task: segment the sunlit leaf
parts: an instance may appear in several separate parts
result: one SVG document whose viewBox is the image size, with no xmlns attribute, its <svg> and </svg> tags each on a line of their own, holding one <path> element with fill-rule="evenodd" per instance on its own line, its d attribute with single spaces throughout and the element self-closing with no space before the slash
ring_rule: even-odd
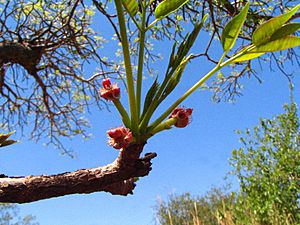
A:
<svg viewBox="0 0 300 225">
<path fill-rule="evenodd" d="M 154 14 L 157 19 L 162 19 L 162 18 L 167 16 L 173 12 L 177 10 L 189 1 L 190 0 L 165 0 L 158 4 L 158 5 L 155 10 Z"/>
<path fill-rule="evenodd" d="M 245 54 L 240 57 L 239 57 L 232 62 L 238 62 L 247 61 L 252 59 L 257 58 L 262 55 L 266 53 L 248 53 L 246 54 Z"/>
<path fill-rule="evenodd" d="M 290 35 L 296 32 L 300 29 L 300 23 L 289 23 L 284 25 L 280 28 L 271 36 L 270 40 L 275 40 L 280 38 L 286 36 Z"/>
<path fill-rule="evenodd" d="M 235 16 L 225 27 L 222 33 L 221 41 L 223 48 L 225 52 L 230 50 L 234 45 L 238 36 L 245 21 L 247 16 L 247 13 L 249 9 L 250 3 L 248 2 L 238 15 Z"/>
<path fill-rule="evenodd" d="M 259 45 L 263 43 L 268 41 L 274 33 L 286 23 L 299 9 L 300 8 L 300 4 L 299 4 L 290 11 L 284 14 L 271 19 L 259 26 L 254 32 L 252 38 L 252 43 L 258 46 Z"/>
<path fill-rule="evenodd" d="M 132 17 L 135 16 L 138 10 L 138 2 L 134 0 L 122 0 L 122 3 L 126 10 Z"/>
<path fill-rule="evenodd" d="M 264 44 L 260 45 L 257 47 L 252 51 L 250 52 L 258 52 L 256 53 L 263 52 L 272 52 L 284 50 L 289 48 L 293 48 L 297 46 L 300 46 L 300 37 L 294 36 L 286 36 L 279 39 L 274 40 Z"/>
<path fill-rule="evenodd" d="M 296 46 L 300 46 L 300 37 L 294 36 L 286 36 L 272 41 L 270 41 L 264 44 L 262 44 L 256 47 L 248 53 L 234 60 L 234 62 L 240 62 L 253 59 L 258 57 L 268 52 L 274 52 L 283 50 L 296 47 Z"/>
</svg>

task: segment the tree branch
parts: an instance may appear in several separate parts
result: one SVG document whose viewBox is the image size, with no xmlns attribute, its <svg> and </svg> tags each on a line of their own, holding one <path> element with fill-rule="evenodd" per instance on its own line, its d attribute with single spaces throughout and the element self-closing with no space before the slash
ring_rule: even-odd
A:
<svg viewBox="0 0 300 225">
<path fill-rule="evenodd" d="M 102 191 L 108 192 L 115 195 L 126 195 L 131 194 L 135 186 L 136 178 L 140 177 L 147 176 L 151 170 L 151 159 L 155 158 L 157 153 L 148 153 L 142 158 L 139 157 L 143 149 L 143 145 L 132 145 L 127 148 L 121 150 L 119 155 L 114 162 L 105 166 L 91 169 L 82 169 L 72 172 L 68 172 L 60 174 L 47 176 L 7 177 L 3 175 L 0 179 L 0 202 L 21 203 L 31 202 L 40 200 L 72 194 L 84 194 Z"/>
<path fill-rule="evenodd" d="M 43 47 L 29 47 L 28 45 L 19 43 L 17 42 L 3 42 L 5 43 L 0 43 L 0 64 L 11 62 L 12 63 L 16 63 L 21 65 L 26 69 L 29 74 L 32 74 L 36 72 L 36 66 L 39 62 L 42 56 Z"/>
</svg>

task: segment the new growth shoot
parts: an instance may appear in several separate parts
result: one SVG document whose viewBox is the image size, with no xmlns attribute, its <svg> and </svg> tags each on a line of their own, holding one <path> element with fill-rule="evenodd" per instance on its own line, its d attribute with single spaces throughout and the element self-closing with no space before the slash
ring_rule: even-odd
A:
<svg viewBox="0 0 300 225">
<path fill-rule="evenodd" d="M 99 92 L 101 97 L 109 101 L 113 102 L 119 112 L 125 127 L 121 127 L 110 129 L 107 133 L 110 138 L 108 144 L 117 149 L 124 149 L 132 144 L 145 144 L 148 139 L 157 133 L 175 127 L 182 128 L 187 126 L 190 122 L 190 118 L 193 110 L 189 108 L 180 107 L 180 104 L 194 92 L 210 78 L 224 67 L 228 65 L 254 59 L 268 52 L 273 52 L 295 47 L 300 45 L 300 38 L 292 34 L 300 29 L 299 23 L 288 23 L 291 18 L 300 8 L 300 4 L 296 6 L 288 12 L 273 18 L 260 25 L 253 34 L 252 39 L 248 46 L 228 57 L 239 35 L 246 20 L 250 4 L 248 2 L 240 12 L 224 27 L 221 38 L 221 43 L 224 52 L 219 61 L 213 69 L 203 76 L 200 76 L 197 82 L 174 102 L 169 104 L 169 107 L 150 124 L 150 122 L 156 110 L 169 94 L 174 91 L 181 79 L 187 64 L 191 58 L 190 50 L 195 42 L 208 16 L 203 16 L 201 24 L 195 24 L 194 28 L 190 34 L 187 34 L 183 41 L 178 45 L 174 44 L 169 58 L 169 63 L 161 85 L 157 78 L 147 92 L 144 101 L 142 101 L 142 79 L 144 68 L 146 32 L 150 30 L 156 23 L 180 8 L 187 4 L 188 0 L 164 0 L 156 6 L 154 13 L 155 18 L 147 26 L 146 19 L 151 17 L 148 10 L 153 0 L 114 0 L 117 13 L 123 55 L 125 67 L 128 98 L 130 113 L 127 112 L 120 101 L 120 88 L 115 84 L 111 84 L 109 79 L 103 79 L 103 87 Z M 131 56 L 129 51 L 130 47 L 127 37 L 126 19 L 132 20 L 137 28 L 139 40 L 138 58 L 136 82 L 134 80 Z M 128 19 L 124 17 L 128 15 Z M 226 61 L 223 60 L 227 57 Z"/>
</svg>

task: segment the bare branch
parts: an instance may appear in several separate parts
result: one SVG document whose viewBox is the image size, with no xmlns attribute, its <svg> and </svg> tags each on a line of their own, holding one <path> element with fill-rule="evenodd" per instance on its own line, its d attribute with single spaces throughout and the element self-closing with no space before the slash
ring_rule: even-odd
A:
<svg viewBox="0 0 300 225">
<path fill-rule="evenodd" d="M 0 179 L 0 202 L 21 203 L 31 202 L 49 198 L 78 193 L 80 194 L 84 194 L 102 191 L 108 192 L 115 195 L 126 195 L 131 194 L 135 186 L 136 178 L 146 176 L 151 170 L 151 160 L 156 157 L 156 153 L 147 153 L 144 158 L 139 158 L 144 145 L 133 145 L 121 151 L 117 159 L 111 164 L 101 167 L 90 169 L 83 169 L 72 172 L 68 172 L 60 174 L 48 176 L 8 177 L 4 175 Z"/>
</svg>

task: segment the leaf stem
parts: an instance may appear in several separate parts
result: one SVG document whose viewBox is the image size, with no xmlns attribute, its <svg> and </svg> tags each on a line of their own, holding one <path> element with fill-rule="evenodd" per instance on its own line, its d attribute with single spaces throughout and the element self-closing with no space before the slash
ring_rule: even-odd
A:
<svg viewBox="0 0 300 225">
<path fill-rule="evenodd" d="M 138 63 L 137 79 L 136 88 L 136 97 L 137 111 L 138 117 L 140 117 L 141 105 L 141 97 L 142 83 L 143 73 L 144 57 L 145 41 L 145 37 L 146 29 L 145 31 L 146 21 L 146 12 L 145 3 L 141 2 L 142 6 L 142 12 L 141 25 L 139 35 L 140 33 L 139 44 Z"/>
<path fill-rule="evenodd" d="M 127 128 L 131 128 L 130 125 L 131 125 L 130 123 L 130 119 L 125 109 L 119 99 L 115 100 L 113 102 L 115 106 L 120 114 L 123 122 L 124 124 Z"/>
<path fill-rule="evenodd" d="M 174 124 L 176 123 L 177 119 L 178 118 L 171 118 L 161 123 L 157 126 L 150 132 L 149 132 L 144 136 L 143 137 L 143 141 L 145 141 L 156 134 L 162 131 L 171 129 Z"/>
<path fill-rule="evenodd" d="M 156 19 L 146 28 L 146 32 L 147 31 L 153 27 L 159 20 L 160 19 Z"/>
<path fill-rule="evenodd" d="M 165 111 L 162 115 L 149 126 L 149 129 L 152 130 L 157 126 L 168 116 L 169 116 L 172 111 L 183 101 L 189 96 L 197 89 L 209 78 L 222 67 L 218 66 L 217 66 L 213 69 L 202 78 L 194 85 L 179 98 Z"/>
<path fill-rule="evenodd" d="M 189 96 L 202 85 L 214 74 L 222 68 L 227 65 L 231 63 L 237 58 L 250 51 L 255 47 L 254 45 L 250 45 L 226 61 L 220 64 L 220 63 L 216 65 L 213 69 L 204 76 L 195 84 L 179 98 L 157 119 L 149 126 L 148 132 L 152 133 L 151 132 L 156 129 L 156 128 L 175 108 Z M 224 58 L 224 53 L 221 58 L 221 59 Z"/>
<path fill-rule="evenodd" d="M 167 73 L 163 82 L 160 86 L 158 91 L 151 103 L 143 118 L 139 126 L 139 129 L 143 132 L 145 131 L 148 124 L 153 114 L 157 107 L 160 103 L 161 102 L 160 99 L 163 92 L 168 83 L 170 78 L 175 72 L 182 64 L 187 62 L 190 58 L 190 56 L 186 58 L 183 58 L 182 60 L 177 67 L 172 67 L 171 71 L 170 71 Z"/>
<path fill-rule="evenodd" d="M 118 19 L 119 23 L 120 33 L 123 52 L 125 66 L 126 76 L 126 80 L 127 84 L 129 101 L 131 117 L 131 129 L 134 135 L 137 135 L 138 131 L 138 121 L 137 106 L 135 100 L 134 82 L 133 77 L 132 67 L 130 57 L 129 47 L 127 35 L 127 31 L 126 27 L 124 14 L 122 6 L 121 0 L 114 0 L 117 12 Z"/>
</svg>

